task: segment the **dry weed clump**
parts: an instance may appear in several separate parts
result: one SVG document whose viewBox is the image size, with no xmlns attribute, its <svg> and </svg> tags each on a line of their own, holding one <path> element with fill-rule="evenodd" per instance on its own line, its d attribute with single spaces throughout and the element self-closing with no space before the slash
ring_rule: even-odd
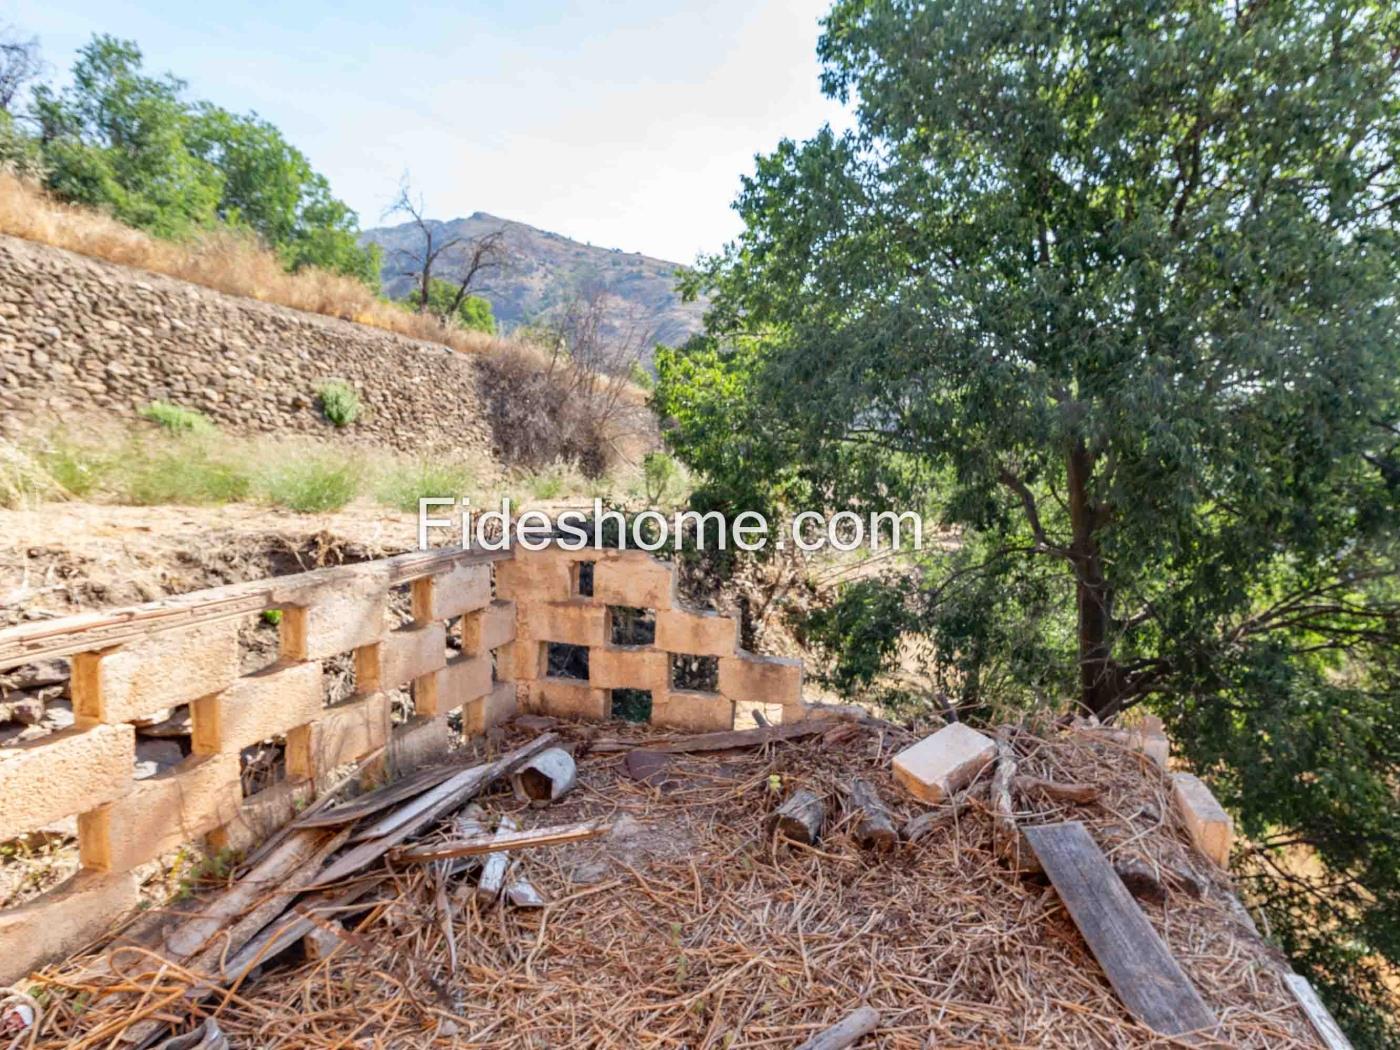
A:
<svg viewBox="0 0 1400 1050">
<path fill-rule="evenodd" d="M 145 269 L 221 291 L 308 312 L 373 326 L 410 338 L 447 345 L 466 354 L 488 353 L 498 341 L 482 333 L 448 327 L 433 317 L 410 312 L 381 299 L 356 279 L 316 269 L 287 273 L 277 256 L 252 236 L 229 230 L 210 231 L 194 240 L 177 242 L 157 239 L 95 210 L 60 203 L 34 184 L 0 172 L 0 232 L 118 264 Z"/>
</svg>

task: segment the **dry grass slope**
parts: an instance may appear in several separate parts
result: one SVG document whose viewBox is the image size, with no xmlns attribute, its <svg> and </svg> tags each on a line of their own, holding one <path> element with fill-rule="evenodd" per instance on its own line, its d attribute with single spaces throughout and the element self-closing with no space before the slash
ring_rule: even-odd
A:
<svg viewBox="0 0 1400 1050">
<path fill-rule="evenodd" d="M 149 270 L 227 293 L 385 329 L 407 337 L 447 345 L 460 352 L 477 354 L 491 351 L 499 341 L 482 333 L 450 328 L 431 317 L 412 313 L 379 299 L 356 279 L 314 269 L 286 273 L 276 255 L 251 237 L 228 231 L 213 231 L 192 242 L 174 242 L 154 238 L 97 211 L 60 203 L 31 183 L 0 172 L 0 232 L 123 265 Z"/>
</svg>

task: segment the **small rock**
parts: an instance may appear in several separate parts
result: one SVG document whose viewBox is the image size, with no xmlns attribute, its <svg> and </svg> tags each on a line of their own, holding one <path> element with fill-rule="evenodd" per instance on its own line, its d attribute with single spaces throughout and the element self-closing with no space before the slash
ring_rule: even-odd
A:
<svg viewBox="0 0 1400 1050">
<path fill-rule="evenodd" d="M 11 719 L 30 726 L 38 725 L 44 719 L 45 711 L 45 705 L 42 700 L 32 697 L 24 697 L 11 703 Z"/>
<path fill-rule="evenodd" d="M 177 765 L 185 757 L 180 744 L 174 739 L 159 739 L 140 737 L 136 743 L 136 761 L 133 768 L 133 778 L 139 780 L 155 776 Z"/>
</svg>

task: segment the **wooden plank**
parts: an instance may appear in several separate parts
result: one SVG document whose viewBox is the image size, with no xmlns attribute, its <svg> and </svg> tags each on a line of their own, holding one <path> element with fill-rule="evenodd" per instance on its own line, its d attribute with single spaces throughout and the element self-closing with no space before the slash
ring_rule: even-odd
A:
<svg viewBox="0 0 1400 1050">
<path fill-rule="evenodd" d="M 305 814 L 293 822 L 291 828 L 296 829 L 342 826 L 381 811 L 426 791 L 463 771 L 462 765 L 447 764 L 428 768 L 361 796 L 348 803 Z"/>
<path fill-rule="evenodd" d="M 545 733 L 517 749 L 488 764 L 467 769 L 412 802 L 388 814 L 396 820 L 392 831 L 357 845 L 329 864 L 314 881 L 313 886 L 319 888 L 336 882 L 358 872 L 418 831 L 463 805 L 497 779 L 507 774 L 521 762 L 558 740 L 554 734 Z"/>
<path fill-rule="evenodd" d="M 499 830 L 493 834 L 486 834 L 433 845 L 396 851 L 392 859 L 409 863 L 420 863 L 520 849 L 558 845 L 600 837 L 611 830 L 611 825 L 600 821 L 587 821 L 576 824 L 555 826 L 522 831 Z"/>
<path fill-rule="evenodd" d="M 800 1045 L 796 1050 L 844 1050 L 878 1028 L 881 1018 L 879 1012 L 868 1006 L 857 1009 L 841 1021 L 818 1034 Z"/>
<path fill-rule="evenodd" d="M 63 656 L 137 641 L 168 630 L 249 615 L 283 604 L 293 604 L 296 592 L 334 580 L 343 567 L 330 567 L 303 573 L 200 590 L 135 606 L 28 623 L 0 630 L 0 670 L 51 657 Z M 446 548 L 432 551 L 415 551 L 378 561 L 386 570 L 386 589 L 422 577 L 464 565 L 483 564 L 513 558 L 513 551 L 482 551 Z"/>
<path fill-rule="evenodd" d="M 1175 1035 L 1213 1029 L 1218 1021 L 1186 976 L 1081 822 L 1067 822 L 1023 829 L 1023 833 L 1121 1001 L 1132 1015 L 1160 1034 Z"/>
<path fill-rule="evenodd" d="M 746 730 L 721 731 L 665 740 L 660 742 L 639 744 L 634 741 L 594 740 L 589 749 L 596 752 L 643 750 L 647 752 L 669 754 L 694 753 L 760 746 L 769 743 L 793 740 L 820 734 L 832 728 L 832 721 L 808 720 Z"/>
<path fill-rule="evenodd" d="M 1352 1045 L 1340 1028 L 1307 979 L 1296 973 L 1288 973 L 1284 978 L 1287 985 L 1315 1030 L 1329 1050 L 1353 1050 Z"/>
</svg>

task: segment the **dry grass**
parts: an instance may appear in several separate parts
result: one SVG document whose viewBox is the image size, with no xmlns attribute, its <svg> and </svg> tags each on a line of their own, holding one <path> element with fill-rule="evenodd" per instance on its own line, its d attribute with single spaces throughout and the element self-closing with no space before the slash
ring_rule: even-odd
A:
<svg viewBox="0 0 1400 1050">
<path fill-rule="evenodd" d="M 483 333 L 451 328 L 431 317 L 412 313 L 380 299 L 356 279 L 315 269 L 287 273 L 276 256 L 254 238 L 230 231 L 214 231 L 188 243 L 162 240 L 131 228 L 100 212 L 60 203 L 33 184 L 0 172 L 0 232 L 119 264 L 148 270 L 235 295 L 381 328 L 410 338 L 447 345 L 463 353 L 486 353 L 498 342 Z"/>
<path fill-rule="evenodd" d="M 910 736 L 894 726 L 747 753 L 677 758 L 671 786 L 651 787 L 625 777 L 619 752 L 588 749 L 596 728 L 579 727 L 580 785 L 546 812 L 530 812 L 501 791 L 481 801 L 492 816 L 510 811 L 526 827 L 604 816 L 614 825 L 608 840 L 522 854 L 518 869 L 553 902 L 537 913 L 481 906 L 469 881 L 426 866 L 380 866 L 377 893 L 342 914 L 349 928 L 326 925 L 342 944 L 327 960 L 287 959 L 200 1004 L 180 997 L 197 977 L 141 948 L 124 949 L 113 974 L 96 958 L 76 959 L 37 978 L 48 1011 L 37 1046 L 97 1050 L 140 1017 L 213 1014 L 234 1045 L 265 1048 L 426 1047 L 791 1047 L 865 1002 L 882 1012 L 882 1026 L 861 1047 L 908 1050 L 930 1047 L 1100 1048 L 1206 1046 L 1296 1050 L 1320 1046 L 1281 984 L 1282 963 L 1240 919 L 1228 885 L 1187 847 L 1169 809 L 1162 774 L 1129 750 L 1098 737 L 1016 735 L 1021 771 L 1066 782 L 1091 781 L 1102 789 L 1098 802 L 1082 805 L 1022 802 L 1024 821 L 1082 820 L 1110 857 L 1133 852 L 1157 870 L 1190 870 L 1203 889 L 1199 897 L 1176 891 L 1144 910 L 1220 1020 L 1219 1030 L 1189 1041 L 1156 1036 L 1127 1015 L 1055 894 L 1042 879 L 1016 876 L 995 858 L 989 813 L 975 797 L 934 833 L 883 857 L 861 852 L 838 824 L 816 848 L 777 845 L 766 831 L 766 817 L 778 801 L 769 780 L 831 792 L 855 774 L 869 778 L 903 818 L 918 811 L 890 780 L 889 758 Z M 607 727 L 605 734 L 641 738 L 651 730 Z"/>
</svg>

